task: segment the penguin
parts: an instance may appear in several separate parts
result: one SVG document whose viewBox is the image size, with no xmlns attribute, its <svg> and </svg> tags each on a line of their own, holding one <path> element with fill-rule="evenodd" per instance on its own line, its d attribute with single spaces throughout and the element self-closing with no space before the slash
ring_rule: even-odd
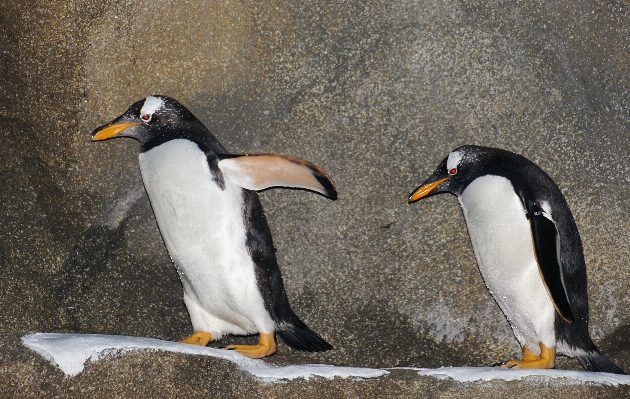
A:
<svg viewBox="0 0 630 399">
<path fill-rule="evenodd" d="M 242 155 L 229 154 L 205 126 L 186 108 L 174 99 L 154 94 L 136 102 L 123 115 L 93 131 L 92 140 L 97 141 L 121 137 L 133 138 L 140 143 L 139 166 L 146 191 L 167 250 L 179 274 L 184 289 L 184 300 L 195 332 L 180 342 L 204 346 L 227 335 L 260 335 L 257 345 L 229 345 L 226 349 L 234 350 L 252 358 L 266 357 L 276 353 L 276 333 L 292 348 L 305 351 L 324 351 L 332 349 L 331 345 L 304 324 L 290 307 L 275 254 L 271 233 L 256 191 L 279 186 L 312 190 L 334 200 L 338 197 L 334 184 L 323 169 L 309 162 L 290 156 L 270 154 Z"/>
<path fill-rule="evenodd" d="M 567 203 L 559 188 L 543 170 L 523 156 L 497 148 L 466 145 L 451 151 L 428 179 L 409 196 L 409 203 L 435 194 L 447 192 L 456 195 L 462 210 L 480 271 L 487 287 L 507 319 L 522 349 L 522 359 L 507 360 L 499 365 L 506 368 L 555 368 L 556 354 L 577 358 L 586 370 L 625 374 L 622 370 L 600 353 L 590 337 L 588 329 L 589 318 L 586 268 L 581 241 L 577 226 Z"/>
</svg>

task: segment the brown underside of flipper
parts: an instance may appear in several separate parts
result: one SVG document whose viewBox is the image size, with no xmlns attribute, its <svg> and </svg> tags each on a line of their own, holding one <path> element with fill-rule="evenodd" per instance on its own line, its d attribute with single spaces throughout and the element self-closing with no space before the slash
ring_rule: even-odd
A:
<svg viewBox="0 0 630 399">
<path fill-rule="evenodd" d="M 257 191 L 272 187 L 285 187 L 302 188 L 318 192 L 332 199 L 337 199 L 337 194 L 333 182 L 324 170 L 318 166 L 309 162 L 292 156 L 273 154 L 250 154 L 252 155 L 232 156 L 219 161 L 219 169 L 232 181 L 242 187 L 250 190 Z"/>
<path fill-rule="evenodd" d="M 268 334 L 264 333 L 260 333 L 259 343 L 255 345 L 229 345 L 226 349 L 230 350 L 234 350 L 242 354 L 251 358 L 263 358 L 272 355 L 276 353 L 276 341 L 274 333 Z"/>
<path fill-rule="evenodd" d="M 541 351 L 540 355 L 535 354 L 526 346 L 523 347 L 523 355 L 522 360 L 508 360 L 499 366 L 503 368 L 517 369 L 528 368 L 551 369 L 555 368 L 556 349 L 547 347 L 543 343 L 539 343 Z"/>
<path fill-rule="evenodd" d="M 201 331 L 197 331 L 192 334 L 182 339 L 180 342 L 190 344 L 202 346 L 206 346 L 210 342 L 212 341 L 212 334 L 208 332 Z"/>
</svg>

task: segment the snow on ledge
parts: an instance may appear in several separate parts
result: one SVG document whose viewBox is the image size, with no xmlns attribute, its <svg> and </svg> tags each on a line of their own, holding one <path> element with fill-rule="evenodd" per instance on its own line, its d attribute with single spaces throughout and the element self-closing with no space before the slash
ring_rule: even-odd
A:
<svg viewBox="0 0 630 399">
<path fill-rule="evenodd" d="M 120 353 L 136 350 L 159 350 L 178 353 L 216 357 L 230 361 L 240 369 L 251 374 L 262 381 L 271 382 L 301 378 L 308 379 L 315 376 L 331 379 L 335 377 L 348 378 L 374 378 L 389 374 L 387 370 L 352 367 L 342 367 L 318 364 L 302 365 L 278 366 L 270 365 L 261 360 L 249 358 L 237 352 L 149 338 L 126 336 L 90 334 L 38 333 L 22 336 L 23 345 L 39 354 L 63 371 L 68 376 L 74 376 L 82 372 L 87 361 L 97 361 L 111 354 Z"/>
<path fill-rule="evenodd" d="M 249 373 L 259 380 L 266 382 L 277 382 L 301 378 L 308 379 L 315 376 L 331 379 L 335 377 L 348 378 L 376 378 L 389 374 L 391 370 L 414 370 L 421 376 L 426 376 L 442 379 L 450 379 L 465 383 L 499 380 L 507 381 L 541 379 L 562 384 L 568 383 L 572 384 L 589 383 L 605 385 L 630 385 L 630 376 L 605 373 L 565 370 L 545 370 L 537 369 L 521 370 L 484 367 L 444 367 L 435 369 L 406 367 L 383 369 L 374 369 L 359 367 L 343 367 L 318 364 L 279 366 L 271 365 L 261 360 L 251 359 L 237 352 L 155 339 L 151 338 L 111 335 L 47 333 L 33 333 L 22 337 L 23 345 L 36 352 L 59 368 L 68 376 L 74 376 L 82 372 L 87 361 L 97 361 L 111 354 L 122 353 L 137 350 L 167 351 L 171 352 L 215 357 L 227 360 L 233 363 L 241 370 Z"/>
<path fill-rule="evenodd" d="M 630 375 L 622 375 L 609 373 L 550 369 L 551 370 L 539 369 L 506 369 L 491 367 L 443 367 L 438 369 L 418 368 L 409 368 L 407 369 L 416 370 L 420 376 L 432 376 L 439 379 L 452 379 L 457 381 L 466 383 L 473 382 L 486 382 L 494 380 L 502 380 L 507 381 L 522 380 L 528 377 L 537 377 L 549 380 L 572 382 L 577 383 L 592 383 L 604 385 L 630 385 Z"/>
</svg>

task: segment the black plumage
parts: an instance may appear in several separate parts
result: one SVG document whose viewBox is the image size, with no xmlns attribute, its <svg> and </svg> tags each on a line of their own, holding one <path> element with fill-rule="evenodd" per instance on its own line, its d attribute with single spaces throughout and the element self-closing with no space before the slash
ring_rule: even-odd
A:
<svg viewBox="0 0 630 399">
<path fill-rule="evenodd" d="M 586 268 L 581 241 L 577 226 L 567 203 L 559 188 L 543 170 L 524 157 L 501 149 L 468 145 L 458 148 L 442 161 L 435 171 L 410 197 L 410 202 L 435 194 L 446 192 L 457 195 L 466 215 L 465 203 L 462 199 L 468 187 L 479 178 L 490 176 L 507 179 L 521 203 L 528 221 L 536 260 L 545 286 L 556 311 L 553 323 L 556 342 L 561 350 L 559 353 L 576 357 L 587 370 L 624 374 L 624 372 L 601 354 L 591 340 L 588 329 L 589 317 Z M 484 210 L 479 213 L 490 213 L 494 210 Z M 521 301 L 528 301 L 527 297 L 522 297 Z M 516 322 L 507 317 L 511 324 Z"/>
</svg>

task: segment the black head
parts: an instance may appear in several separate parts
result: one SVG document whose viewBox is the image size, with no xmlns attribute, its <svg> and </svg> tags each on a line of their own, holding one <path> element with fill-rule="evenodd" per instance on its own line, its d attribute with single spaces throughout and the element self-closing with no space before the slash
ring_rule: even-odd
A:
<svg viewBox="0 0 630 399">
<path fill-rule="evenodd" d="M 92 135 L 92 140 L 97 141 L 120 137 L 129 137 L 139 141 L 144 152 L 167 141 L 179 138 L 185 138 L 206 146 L 215 151 L 221 153 L 225 151 L 208 130 L 190 111 L 176 100 L 165 96 L 153 95 L 141 100 L 135 103 L 123 114 L 108 124 L 95 129 Z"/>
<path fill-rule="evenodd" d="M 467 145 L 455 149 L 444 159 L 428 179 L 410 195 L 409 202 L 413 202 L 428 196 L 445 192 L 451 193 L 459 196 L 465 190 L 468 185 L 478 177 L 489 174 L 499 175 L 509 177 L 512 171 L 520 165 L 525 159 L 513 153 L 504 150 L 493 148 Z"/>
</svg>

